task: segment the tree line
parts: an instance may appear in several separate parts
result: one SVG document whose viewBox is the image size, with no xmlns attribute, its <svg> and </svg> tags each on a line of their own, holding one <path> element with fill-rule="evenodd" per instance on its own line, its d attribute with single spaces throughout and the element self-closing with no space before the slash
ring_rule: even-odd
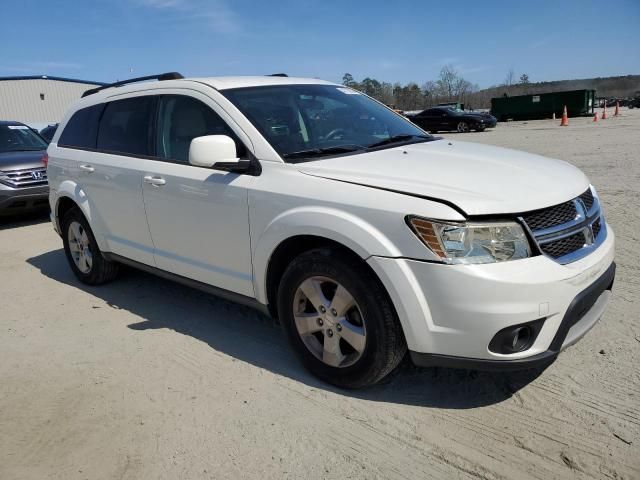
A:
<svg viewBox="0 0 640 480">
<path fill-rule="evenodd" d="M 441 69 L 438 79 L 427 81 L 420 86 L 414 82 L 403 85 L 398 82 L 393 84 L 367 77 L 359 82 L 349 73 L 345 73 L 342 80 L 344 85 L 360 91 L 388 105 L 401 110 L 420 110 L 444 103 L 457 103 L 464 104 L 466 109 L 489 108 L 491 97 L 495 96 L 495 92 L 487 90 L 480 90 L 477 84 L 472 83 L 466 79 L 451 65 L 446 65 Z M 514 69 L 510 69 L 501 86 L 504 90 L 503 94 L 510 95 L 515 86 L 525 86 L 530 84 L 528 74 L 522 74 L 516 82 Z"/>
<path fill-rule="evenodd" d="M 480 91 L 477 85 L 463 78 L 453 66 L 447 65 L 441 69 L 438 79 L 426 82 L 420 86 L 414 82 L 403 85 L 398 82 L 393 84 L 367 77 L 360 81 L 356 81 L 350 73 L 345 73 L 342 83 L 346 86 L 356 89 L 390 106 L 403 110 L 421 110 L 442 103 L 456 102 L 465 104 L 467 108 L 487 108 L 489 99 L 481 99 Z"/>
<path fill-rule="evenodd" d="M 344 85 L 360 91 L 392 107 L 405 111 L 426 109 L 439 104 L 457 102 L 465 105 L 465 109 L 475 109 L 490 108 L 492 97 L 536 94 L 566 90 L 589 89 L 596 89 L 599 97 L 612 97 L 621 98 L 639 96 L 640 76 L 634 75 L 576 80 L 567 80 L 532 83 L 528 74 L 523 73 L 518 77 L 511 67 L 502 83 L 482 90 L 476 85 L 467 80 L 451 65 L 445 65 L 441 70 L 437 79 L 424 82 L 421 86 L 413 81 L 405 85 L 380 81 L 369 77 L 357 82 L 350 73 L 345 73 L 342 80 Z"/>
</svg>

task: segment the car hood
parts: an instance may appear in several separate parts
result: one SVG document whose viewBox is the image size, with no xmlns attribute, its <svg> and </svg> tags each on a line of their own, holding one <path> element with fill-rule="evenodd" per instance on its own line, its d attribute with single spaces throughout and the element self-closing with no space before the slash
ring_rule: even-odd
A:
<svg viewBox="0 0 640 480">
<path fill-rule="evenodd" d="M 586 176 L 577 168 L 565 162 L 515 150 L 466 142 L 438 140 L 430 142 L 414 144 L 371 152 L 331 158 L 320 159 L 295 165 L 300 172 L 319 177 L 436 199 L 453 204 L 468 215 L 508 214 L 525 212 L 555 205 L 576 197 L 588 188 L 589 182 Z"/>
<path fill-rule="evenodd" d="M 42 151 L 31 151 L 9 152 L 0 152 L 0 170 L 10 171 L 13 170 L 35 168 L 45 166 L 42 158 L 45 152 L 44 150 Z"/>
</svg>

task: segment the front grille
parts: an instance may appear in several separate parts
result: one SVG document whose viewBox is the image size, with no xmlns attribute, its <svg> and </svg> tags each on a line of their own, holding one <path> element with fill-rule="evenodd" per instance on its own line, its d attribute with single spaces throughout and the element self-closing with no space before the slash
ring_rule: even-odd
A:
<svg viewBox="0 0 640 480">
<path fill-rule="evenodd" d="M 0 171 L 0 182 L 1 182 L 11 187 L 18 188 L 33 187 L 47 184 L 47 173 L 45 167 L 39 167 L 35 168 L 6 171 Z"/>
<path fill-rule="evenodd" d="M 593 236 L 596 238 L 597 238 L 601 230 L 601 222 L 600 218 L 599 218 L 595 220 L 592 225 Z"/>
<path fill-rule="evenodd" d="M 590 188 L 579 196 L 565 203 L 523 214 L 521 220 L 526 224 L 541 252 L 546 255 L 563 264 L 569 263 L 585 256 L 604 241 L 605 224 L 601 217 L 599 202 Z"/>
<path fill-rule="evenodd" d="M 567 202 L 556 206 L 533 212 L 524 215 L 523 218 L 531 230 L 535 232 L 536 231 L 563 224 L 572 221 L 577 217 L 578 213 L 575 206 L 572 202 Z"/>
<path fill-rule="evenodd" d="M 554 258 L 559 258 L 584 247 L 586 241 L 583 232 L 577 232 L 579 233 L 560 239 L 541 245 L 541 250 L 546 254 Z"/>
<path fill-rule="evenodd" d="M 591 189 L 589 189 L 582 194 L 581 194 L 579 198 L 583 203 L 587 211 L 591 210 L 592 207 L 594 203 L 594 197 L 592 193 Z"/>
</svg>

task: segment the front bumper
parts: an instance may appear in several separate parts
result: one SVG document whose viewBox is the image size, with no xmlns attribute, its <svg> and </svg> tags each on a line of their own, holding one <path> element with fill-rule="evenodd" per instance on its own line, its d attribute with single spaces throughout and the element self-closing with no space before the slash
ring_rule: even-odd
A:
<svg viewBox="0 0 640 480">
<path fill-rule="evenodd" d="M 494 120 L 490 119 L 483 119 L 483 121 L 481 122 L 477 122 L 477 126 L 480 126 L 486 128 L 495 128 L 497 124 L 497 122 L 494 118 Z"/>
<path fill-rule="evenodd" d="M 48 197 L 49 195 L 49 186 L 44 186 L 29 188 L 10 188 L 0 184 L 0 215 L 9 215 L 31 211 L 48 209 L 49 205 Z"/>
<path fill-rule="evenodd" d="M 610 289 L 615 275 L 614 256 L 614 233 L 608 228 L 607 237 L 601 246 L 586 257 L 564 266 L 544 256 L 501 263 L 478 265 L 445 265 L 405 259 L 370 257 L 368 261 L 387 289 L 399 315 L 412 358 L 419 365 L 438 365 L 482 369 L 506 368 L 516 369 L 527 368 L 552 361 L 560 351 L 579 339 L 593 326 L 603 313 L 611 295 Z M 524 351 L 508 354 L 495 353 L 488 348 L 492 338 L 503 328 L 544 319 L 542 326 L 532 345 Z"/>
<path fill-rule="evenodd" d="M 529 357 L 507 360 L 462 358 L 449 355 L 444 355 L 414 352 L 410 352 L 413 363 L 423 367 L 440 366 L 455 368 L 463 368 L 481 370 L 516 370 L 541 367 L 553 362 L 561 350 L 571 345 L 577 341 L 592 328 L 603 313 L 610 298 L 615 276 L 616 265 L 612 263 L 605 273 L 597 280 L 574 298 L 566 312 L 547 351 Z"/>
</svg>

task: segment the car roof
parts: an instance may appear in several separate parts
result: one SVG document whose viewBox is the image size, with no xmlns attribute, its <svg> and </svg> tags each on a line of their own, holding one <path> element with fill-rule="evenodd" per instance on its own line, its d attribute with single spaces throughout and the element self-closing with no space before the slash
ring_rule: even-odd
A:
<svg viewBox="0 0 640 480">
<path fill-rule="evenodd" d="M 297 84 L 308 84 L 335 85 L 334 83 L 318 79 L 298 77 L 268 76 L 231 76 L 227 77 L 213 77 L 195 78 L 185 79 L 208 84 L 218 90 L 237 88 L 265 86 L 292 85 Z"/>
<path fill-rule="evenodd" d="M 20 122 L 16 121 L 4 120 L 0 120 L 0 126 L 26 126 L 26 125 Z"/>
<path fill-rule="evenodd" d="M 195 82 L 207 85 L 217 90 L 224 90 L 238 88 L 265 86 L 292 85 L 308 84 L 329 85 L 338 85 L 331 82 L 317 79 L 307 78 L 272 76 L 231 76 L 227 77 L 205 77 L 195 78 L 173 79 L 158 81 L 152 81 L 136 82 L 118 86 L 104 88 L 92 94 L 83 97 L 80 103 L 83 106 L 103 101 L 108 97 L 115 95 L 140 91 L 184 86 L 185 82 L 190 83 Z"/>
</svg>

